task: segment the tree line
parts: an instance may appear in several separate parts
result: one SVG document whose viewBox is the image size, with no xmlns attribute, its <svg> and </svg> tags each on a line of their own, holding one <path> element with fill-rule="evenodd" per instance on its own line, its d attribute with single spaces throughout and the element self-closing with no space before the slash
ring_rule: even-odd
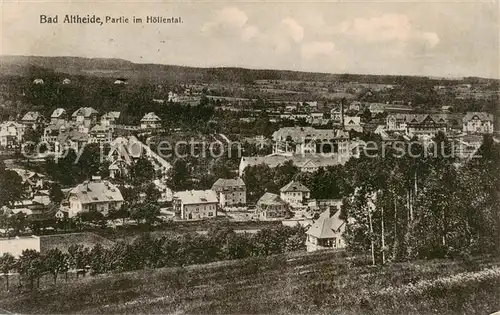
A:
<svg viewBox="0 0 500 315">
<path fill-rule="evenodd" d="M 371 252 L 375 263 L 423 258 L 447 257 L 491 253 L 499 253 L 500 243 L 500 160 L 500 145 L 489 135 L 484 137 L 482 146 L 473 158 L 468 160 L 460 159 L 452 153 L 452 144 L 443 133 L 434 138 L 433 145 L 426 147 L 413 138 L 411 147 L 407 141 L 403 152 L 411 152 L 414 157 L 407 154 L 401 157 L 389 146 L 383 156 L 379 151 L 376 157 L 363 155 L 358 159 L 352 159 L 342 166 L 334 166 L 323 168 L 311 173 L 301 173 L 289 161 L 273 169 L 263 164 L 246 168 L 243 178 L 246 184 L 249 203 L 255 201 L 267 191 L 278 193 L 280 188 L 292 179 L 300 181 L 311 190 L 311 199 L 343 199 L 342 219 L 351 219 L 344 236 L 350 249 L 356 252 Z M 379 142 L 378 148 L 382 147 L 380 138 L 372 137 Z"/>
<path fill-rule="evenodd" d="M 107 248 L 98 243 L 91 248 L 78 244 L 72 244 L 65 253 L 57 248 L 51 249 L 44 253 L 33 250 L 24 250 L 18 259 L 7 253 L 0 257 L 0 271 L 4 274 L 7 290 L 9 286 L 9 274 L 17 270 L 20 276 L 20 283 L 25 285 L 32 289 L 39 287 L 41 278 L 45 275 L 51 275 L 55 285 L 59 276 L 64 275 L 67 280 L 68 272 L 73 271 L 76 275 L 85 274 L 87 270 L 93 275 L 114 272 L 121 272 L 137 270 L 145 268 L 156 268 L 182 266 L 207 263 L 224 260 L 240 259 L 250 257 L 260 257 L 305 249 L 305 230 L 301 226 L 293 227 L 281 226 L 275 229 L 263 229 L 254 234 L 240 234 L 229 228 L 219 224 L 211 227 L 205 235 L 193 233 L 155 237 L 148 233 L 141 235 L 130 243 L 118 242 Z"/>
<path fill-rule="evenodd" d="M 481 254 L 498 254 L 500 246 L 500 169 L 500 145 L 494 142 L 491 136 L 485 136 L 483 143 L 476 156 L 468 161 L 459 161 L 451 153 L 451 143 L 440 133 L 435 140 L 438 154 L 424 156 L 423 151 L 427 149 L 422 146 L 413 146 L 412 150 L 419 158 L 404 157 L 400 158 L 380 158 L 362 158 L 356 162 L 357 172 L 346 179 L 352 191 L 344 197 L 343 217 L 355 219 L 347 227 L 345 235 L 349 247 L 355 251 L 371 252 L 373 263 L 384 263 L 388 261 L 401 261 L 419 258 L 458 257 Z"/>
</svg>

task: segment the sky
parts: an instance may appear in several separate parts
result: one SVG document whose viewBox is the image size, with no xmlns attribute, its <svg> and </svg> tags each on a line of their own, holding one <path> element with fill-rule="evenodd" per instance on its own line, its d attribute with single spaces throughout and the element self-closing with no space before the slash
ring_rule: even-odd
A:
<svg viewBox="0 0 500 315">
<path fill-rule="evenodd" d="M 419 75 L 446 77 L 474 76 L 499 78 L 499 1 L 422 1 L 417 2 L 373 1 L 267 1 L 226 2 L 217 0 L 184 2 L 170 1 L 143 2 L 139 0 L 120 2 L 43 1 L 0 0 L 1 19 L 0 28 L 0 51 L 2 55 L 68 56 L 120 58 L 140 63 L 155 63 L 204 67 L 229 66 L 262 69 L 277 69 L 336 73 Z M 143 17 L 150 16 L 182 17 L 182 24 L 106 24 L 102 25 L 62 24 L 65 14 L 121 17 Z M 59 16 L 59 24 L 40 24 L 40 15 Z"/>
</svg>

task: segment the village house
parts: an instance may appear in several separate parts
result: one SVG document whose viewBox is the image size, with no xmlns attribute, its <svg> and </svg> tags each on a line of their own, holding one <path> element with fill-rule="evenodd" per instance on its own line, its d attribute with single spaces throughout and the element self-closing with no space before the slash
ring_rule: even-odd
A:
<svg viewBox="0 0 500 315">
<path fill-rule="evenodd" d="M 349 145 L 349 134 L 346 132 L 341 130 L 323 129 L 317 129 L 310 127 L 283 127 L 273 133 L 272 137 L 273 141 L 273 153 L 290 153 L 295 154 L 318 153 L 339 153 L 346 152 Z"/>
<path fill-rule="evenodd" d="M 363 128 L 361 125 L 361 118 L 356 116 L 345 116 L 344 119 L 344 130 L 349 131 L 363 132 Z"/>
<path fill-rule="evenodd" d="M 217 215 L 218 200 L 215 192 L 211 190 L 192 190 L 188 191 L 181 191 L 174 194 L 172 203 L 173 203 L 174 212 L 183 220 L 193 220 L 209 218 L 215 218 Z"/>
<path fill-rule="evenodd" d="M 62 80 L 62 84 L 65 85 L 67 85 L 71 83 L 71 80 L 68 78 L 66 78 Z"/>
<path fill-rule="evenodd" d="M 90 143 L 98 143 L 100 144 L 109 143 L 113 140 L 112 137 L 112 129 L 108 126 L 100 125 L 96 125 L 90 129 L 88 141 Z"/>
<path fill-rule="evenodd" d="M 307 205 L 311 211 L 319 211 L 323 212 L 324 210 L 329 208 L 332 209 L 340 210 L 342 205 L 342 199 L 310 199 L 307 203 Z"/>
<path fill-rule="evenodd" d="M 241 178 L 231 179 L 227 179 L 219 178 L 212 186 L 212 190 L 216 192 L 219 201 L 220 207 L 231 206 L 237 206 L 246 204 L 246 188 L 245 184 Z"/>
<path fill-rule="evenodd" d="M 8 121 L 0 124 L 0 146 L 4 148 L 15 147 L 19 146 L 22 142 L 25 131 L 25 125 L 17 123 L 13 121 Z"/>
<path fill-rule="evenodd" d="M 66 123 L 68 116 L 67 118 L 67 113 L 65 109 L 63 108 L 56 108 L 52 113 L 50 119 L 50 124 L 52 124 L 57 125 Z"/>
<path fill-rule="evenodd" d="M 263 156 L 242 157 L 239 166 L 239 177 L 243 176 L 245 169 L 250 166 L 254 166 L 264 164 L 271 168 L 274 168 L 288 161 L 289 161 L 302 172 L 315 172 L 321 167 L 325 168 L 329 166 L 342 165 L 346 163 L 349 159 L 354 157 L 357 158 L 360 152 L 359 147 L 360 147 L 358 142 L 351 142 L 344 152 L 340 152 L 335 154 L 308 154 L 298 155 L 274 154 Z"/>
<path fill-rule="evenodd" d="M 310 190 L 305 186 L 301 183 L 297 181 L 292 181 L 280 189 L 280 198 L 284 201 L 288 203 L 293 206 L 302 205 L 306 200 L 310 198 Z"/>
<path fill-rule="evenodd" d="M 116 123 L 119 118 L 121 113 L 117 111 L 113 111 L 107 113 L 102 116 L 101 115 L 101 120 L 100 122 L 102 126 L 107 126 L 111 127 L 115 126 Z"/>
<path fill-rule="evenodd" d="M 64 133 L 68 130 L 70 129 L 70 125 L 64 122 L 59 122 L 55 123 L 52 123 L 45 127 L 43 133 L 42 137 L 42 141 L 52 144 L 56 142 L 59 135 Z"/>
<path fill-rule="evenodd" d="M 336 124 L 341 124 L 342 122 L 342 117 L 343 115 L 342 108 L 337 106 L 336 107 L 330 110 L 330 115 L 332 122 L 334 122 Z"/>
<path fill-rule="evenodd" d="M 27 127 L 29 127 L 35 129 L 40 126 L 44 126 L 43 125 L 45 119 L 39 112 L 35 111 L 29 111 L 22 117 L 21 122 L 21 123 Z"/>
<path fill-rule="evenodd" d="M 46 182 L 45 175 L 31 171 L 31 170 L 16 168 L 9 169 L 14 171 L 21 177 L 21 181 L 27 193 L 27 197 L 31 197 L 36 190 L 40 190 L 46 188 Z"/>
<path fill-rule="evenodd" d="M 169 91 L 167 101 L 170 102 L 177 102 L 179 101 L 178 96 L 177 94 L 171 91 Z"/>
<path fill-rule="evenodd" d="M 349 110 L 354 111 L 359 111 L 361 109 L 362 103 L 358 101 L 353 101 L 349 106 Z"/>
<path fill-rule="evenodd" d="M 15 258 L 19 258 L 24 250 L 34 250 L 40 253 L 40 238 L 36 236 L 32 235 L 33 236 L 18 236 L 11 238 L 0 238 L 0 257 L 7 253 L 12 255 Z"/>
<path fill-rule="evenodd" d="M 128 79 L 124 78 L 117 78 L 114 82 L 115 85 L 124 85 L 128 84 Z"/>
<path fill-rule="evenodd" d="M 85 133 L 88 133 L 91 127 L 96 124 L 98 112 L 94 109 L 90 107 L 81 107 L 72 114 L 72 119 L 75 124 L 83 127 L 84 128 L 78 131 Z"/>
<path fill-rule="evenodd" d="M 161 119 L 153 112 L 148 112 L 150 113 L 145 114 L 141 120 L 140 121 L 140 125 L 141 129 L 156 129 L 161 127 Z"/>
<path fill-rule="evenodd" d="M 40 78 L 36 78 L 33 80 L 33 84 L 38 85 L 42 85 L 44 84 L 44 80 Z"/>
<path fill-rule="evenodd" d="M 60 130 L 60 132 L 53 144 L 53 148 L 50 148 L 55 152 L 63 152 L 65 149 L 70 148 L 77 152 L 84 146 L 89 142 L 89 137 L 88 133 L 84 133 L 72 128 L 65 128 Z"/>
<path fill-rule="evenodd" d="M 426 137 L 430 138 L 436 136 L 440 131 L 446 134 L 447 130 L 447 123 L 446 116 L 442 114 L 414 114 L 407 117 L 407 129 L 406 134 L 410 137 L 416 136 L 419 137 Z"/>
<path fill-rule="evenodd" d="M 389 114 L 386 118 L 386 130 L 391 131 L 395 131 L 406 132 L 407 126 L 407 120 L 406 122 L 408 115 L 406 114 L 401 114 L 395 113 L 397 114 Z"/>
<path fill-rule="evenodd" d="M 267 192 L 257 201 L 256 207 L 255 214 L 258 215 L 259 220 L 280 220 L 286 218 L 289 211 L 289 206 L 285 201 L 281 199 L 279 195 L 272 193 Z"/>
<path fill-rule="evenodd" d="M 108 181 L 102 180 L 100 176 L 93 176 L 91 180 L 85 181 L 69 191 L 69 202 L 68 217 L 70 218 L 75 216 L 81 212 L 99 211 L 106 216 L 111 209 L 120 209 L 124 201 L 123 197 L 119 189 L 114 185 Z"/>
<path fill-rule="evenodd" d="M 16 214 L 21 212 L 28 216 L 39 215 L 45 212 L 49 207 L 51 201 L 48 190 L 37 190 L 33 191 L 29 191 L 22 200 L 15 201 L 7 211 L 4 210 L 4 214 L 7 213 Z"/>
<path fill-rule="evenodd" d="M 383 103 L 369 103 L 369 110 L 371 113 L 373 115 L 384 112 L 387 104 Z"/>
<path fill-rule="evenodd" d="M 488 113 L 482 112 L 467 112 L 463 119 L 463 132 L 471 134 L 475 133 L 482 134 L 489 134 L 493 133 L 494 123 L 493 115 Z"/>
<path fill-rule="evenodd" d="M 341 211 L 334 208 L 329 208 L 323 212 L 320 216 L 309 228 L 306 233 L 306 247 L 308 252 L 327 249 L 338 249 L 345 248 L 346 244 L 342 234 L 344 233 L 347 223 L 339 218 Z"/>
</svg>

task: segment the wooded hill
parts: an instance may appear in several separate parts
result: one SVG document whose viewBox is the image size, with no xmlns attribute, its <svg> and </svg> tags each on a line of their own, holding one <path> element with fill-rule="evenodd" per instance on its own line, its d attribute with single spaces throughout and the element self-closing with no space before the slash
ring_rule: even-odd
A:
<svg viewBox="0 0 500 315">
<path fill-rule="evenodd" d="M 199 82 L 218 82 L 251 83 L 257 80 L 324 81 L 359 82 L 368 83 L 391 84 L 418 84 L 424 81 L 445 84 L 472 82 L 492 83 L 497 80 L 479 78 L 445 79 L 411 76 L 375 75 L 345 74 L 336 74 L 290 71 L 286 70 L 259 70 L 231 67 L 209 68 L 188 67 L 172 65 L 150 64 L 140 64 L 121 59 L 113 58 L 52 57 L 32 56 L 0 56 L 0 73 L 7 75 L 15 75 L 28 76 L 33 78 L 42 76 L 49 73 L 62 73 L 72 75 L 90 75 L 102 77 L 125 78 L 134 81 L 172 81 L 189 83 L 194 81 Z"/>
</svg>

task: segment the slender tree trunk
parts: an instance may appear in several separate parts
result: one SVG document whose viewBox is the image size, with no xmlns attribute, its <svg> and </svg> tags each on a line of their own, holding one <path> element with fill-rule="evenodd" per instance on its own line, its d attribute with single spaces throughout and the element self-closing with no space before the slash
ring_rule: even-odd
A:
<svg viewBox="0 0 500 315">
<path fill-rule="evenodd" d="M 384 220 L 384 208 L 382 205 L 381 210 L 381 227 L 382 245 L 382 264 L 385 264 L 385 237 Z"/>
<path fill-rule="evenodd" d="M 417 175 L 417 171 L 415 171 L 414 176 L 414 192 L 416 196 L 418 193 L 418 188 Z"/>
<path fill-rule="evenodd" d="M 375 259 L 375 251 L 373 237 L 373 231 L 372 218 L 370 210 L 368 210 L 369 221 L 370 233 L 371 251 L 372 261 L 372 265 L 374 265 L 376 264 Z"/>
<path fill-rule="evenodd" d="M 443 207 L 442 214 L 442 245 L 445 246 L 446 246 L 446 235 L 447 233 L 446 228 L 446 224 L 445 211 Z"/>
<path fill-rule="evenodd" d="M 6 278 L 6 282 L 7 292 L 9 289 L 9 276 L 7 271 Z"/>
<path fill-rule="evenodd" d="M 394 236 L 393 251 L 392 256 L 394 261 L 397 261 L 399 258 L 399 253 L 398 255 L 400 243 L 397 226 L 398 225 L 397 206 L 397 201 L 395 196 L 393 196 L 394 212 L 394 224 L 393 222 L 394 228 Z"/>
</svg>

